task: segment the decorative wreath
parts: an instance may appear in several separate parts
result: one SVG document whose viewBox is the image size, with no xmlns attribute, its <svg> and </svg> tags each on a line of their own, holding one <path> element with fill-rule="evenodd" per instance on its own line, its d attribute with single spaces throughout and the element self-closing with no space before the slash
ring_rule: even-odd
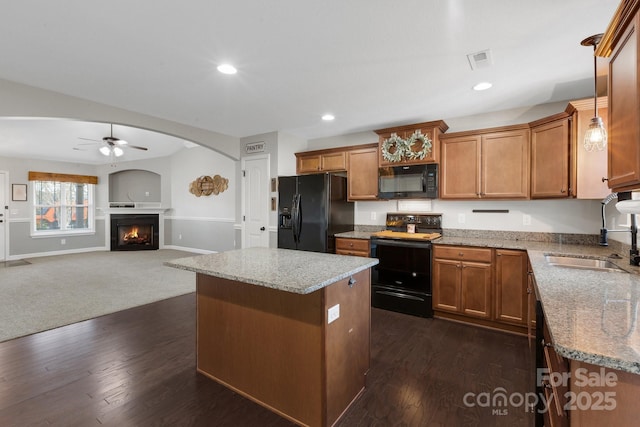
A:
<svg viewBox="0 0 640 427">
<path fill-rule="evenodd" d="M 407 145 L 407 141 L 398 136 L 396 133 L 392 133 L 389 138 L 385 139 L 382 144 L 381 149 L 383 158 L 387 161 L 392 162 L 397 162 L 401 161 L 407 150 L 410 151 L 410 145 Z M 390 150 L 393 148 L 393 152 Z"/>
<path fill-rule="evenodd" d="M 189 188 L 189 192 L 193 194 L 197 197 L 203 196 L 208 196 L 212 194 L 217 195 L 220 193 L 225 191 L 228 187 L 228 179 L 224 178 L 219 175 L 214 175 L 213 177 L 209 176 L 202 176 L 191 182 Z"/>
<path fill-rule="evenodd" d="M 431 151 L 432 147 L 432 143 L 428 136 L 423 135 L 418 128 L 411 136 L 407 141 L 407 146 L 409 149 L 405 155 L 410 159 L 418 159 L 423 160 Z M 411 148 L 415 142 L 421 142 L 422 146 L 420 150 L 414 152 Z"/>
</svg>

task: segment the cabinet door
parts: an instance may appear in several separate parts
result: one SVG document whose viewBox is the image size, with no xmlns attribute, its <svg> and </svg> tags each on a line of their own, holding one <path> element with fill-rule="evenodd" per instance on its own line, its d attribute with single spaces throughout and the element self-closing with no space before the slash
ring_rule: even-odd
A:
<svg viewBox="0 0 640 427">
<path fill-rule="evenodd" d="M 297 163 L 296 168 L 297 174 L 316 173 L 320 171 L 321 165 L 321 156 L 317 154 L 312 155 L 301 155 L 297 156 Z"/>
<path fill-rule="evenodd" d="M 481 187 L 480 196 L 490 198 L 528 198 L 529 194 L 529 133 L 527 129 L 491 133 L 482 135 L 481 164 Z"/>
<path fill-rule="evenodd" d="M 321 161 L 320 170 L 324 172 L 333 171 L 342 171 L 346 170 L 346 157 L 345 152 L 337 152 L 335 153 L 330 153 L 321 155 Z"/>
<path fill-rule="evenodd" d="M 441 144 L 442 155 L 441 174 L 441 199 L 474 199 L 479 197 L 479 190 L 480 174 L 479 165 L 480 136 L 474 135 L 442 139 Z"/>
<path fill-rule="evenodd" d="M 495 283 L 496 295 L 496 307 L 495 320 L 507 323 L 519 325 L 527 325 L 527 312 L 528 308 L 527 293 L 527 269 L 528 265 L 527 254 L 523 251 L 498 249 L 496 252 L 496 279 Z"/>
<path fill-rule="evenodd" d="M 532 128 L 531 141 L 531 198 L 565 198 L 569 196 L 569 147 L 570 143 L 569 136 L 569 117 Z"/>
<path fill-rule="evenodd" d="M 434 259 L 433 264 L 433 288 L 432 292 L 433 304 L 433 309 L 459 313 L 461 305 L 461 296 L 460 277 L 461 263 L 453 260 Z"/>
<path fill-rule="evenodd" d="M 487 319 L 491 317 L 491 264 L 468 262 L 463 262 L 461 266 L 461 292 L 462 298 L 461 311 L 464 315 Z"/>
<path fill-rule="evenodd" d="M 348 153 L 347 172 L 348 200 L 376 200 L 378 191 L 378 152 L 377 145 L 371 148 L 354 150 Z"/>
<path fill-rule="evenodd" d="M 608 186 L 615 191 L 621 191 L 634 189 L 640 186 L 640 134 L 638 63 L 638 15 L 636 15 L 618 42 L 613 48 L 609 64 L 609 97 Z"/>
</svg>

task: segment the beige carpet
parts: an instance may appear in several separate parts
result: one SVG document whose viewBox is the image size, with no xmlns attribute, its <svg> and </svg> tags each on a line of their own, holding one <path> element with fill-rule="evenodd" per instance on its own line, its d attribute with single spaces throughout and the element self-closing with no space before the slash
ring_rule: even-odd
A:
<svg viewBox="0 0 640 427">
<path fill-rule="evenodd" d="M 164 266 L 164 261 L 197 254 L 167 249 L 158 251 L 100 252 L 33 258 L 26 259 L 30 264 L 0 268 L 0 342 L 10 339 L 46 330 L 145 304 L 195 291 L 195 273 Z"/>
</svg>

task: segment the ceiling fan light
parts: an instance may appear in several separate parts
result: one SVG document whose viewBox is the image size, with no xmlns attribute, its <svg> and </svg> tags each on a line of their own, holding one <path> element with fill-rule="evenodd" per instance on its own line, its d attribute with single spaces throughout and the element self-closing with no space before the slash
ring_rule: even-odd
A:
<svg viewBox="0 0 640 427">
<path fill-rule="evenodd" d="M 99 148 L 100 153 L 104 155 L 104 156 L 108 156 L 110 155 L 110 151 L 109 147 L 105 146 Z"/>
<path fill-rule="evenodd" d="M 124 152 L 121 148 L 117 147 L 113 147 L 113 152 L 116 157 L 119 157 L 123 155 L 124 153 Z"/>
</svg>

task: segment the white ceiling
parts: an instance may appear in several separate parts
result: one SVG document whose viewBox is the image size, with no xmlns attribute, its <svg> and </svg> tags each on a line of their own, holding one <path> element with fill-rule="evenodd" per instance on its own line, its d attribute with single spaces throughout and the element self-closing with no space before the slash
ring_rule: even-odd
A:
<svg viewBox="0 0 640 427">
<path fill-rule="evenodd" d="M 375 129 L 395 125 L 450 118 L 590 96 L 593 89 L 593 62 L 591 49 L 580 45 L 581 39 L 604 31 L 620 0 L 396 0 L 275 0 L 187 0 L 176 2 L 144 0 L 96 2 L 73 0 L 42 2 L 29 0 L 3 2 L 0 29 L 0 78 L 21 83 L 237 137 L 280 130 L 309 139 Z M 104 161 L 92 153 L 73 150 L 82 137 L 100 139 L 109 134 L 108 124 L 91 124 L 69 121 L 0 120 L 0 155 L 19 156 L 19 151 L 64 153 L 67 160 L 93 162 Z M 115 127 L 113 135 L 150 148 L 147 156 L 179 149 L 182 141 L 124 127 Z M 490 48 L 493 65 L 473 72 L 465 55 Z M 217 73 L 216 66 L 224 62 L 234 63 L 239 71 L 234 77 Z M 493 89 L 474 93 L 470 87 L 484 79 L 493 82 Z M 329 111 L 337 117 L 334 122 L 324 123 L 319 117 Z M 127 159 L 146 153 L 128 150 Z"/>
</svg>

